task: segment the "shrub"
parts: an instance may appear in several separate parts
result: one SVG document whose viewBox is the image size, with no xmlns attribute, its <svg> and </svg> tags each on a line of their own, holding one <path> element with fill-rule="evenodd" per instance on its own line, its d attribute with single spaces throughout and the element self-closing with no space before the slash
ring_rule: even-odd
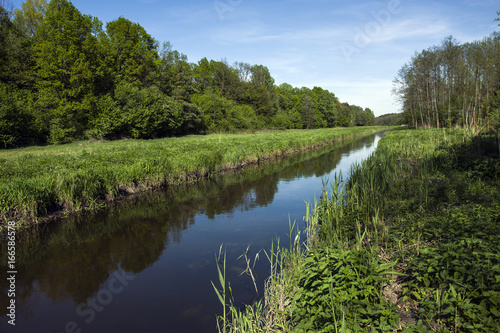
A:
<svg viewBox="0 0 500 333">
<path fill-rule="evenodd" d="M 22 97 L 22 92 L 10 88 L 5 84 L 0 84 L 0 149 L 7 148 L 12 148 L 29 144 L 36 140 L 38 136 L 37 129 L 36 131 L 34 118 L 29 111 L 28 107 L 20 101 Z"/>
</svg>

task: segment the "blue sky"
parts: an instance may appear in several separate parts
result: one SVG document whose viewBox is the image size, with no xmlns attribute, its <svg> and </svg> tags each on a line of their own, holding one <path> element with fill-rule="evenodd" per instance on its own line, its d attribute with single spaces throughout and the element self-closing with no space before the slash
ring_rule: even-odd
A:
<svg viewBox="0 0 500 333">
<path fill-rule="evenodd" d="M 392 81 L 398 71 L 416 52 L 440 43 L 447 36 L 452 35 L 461 43 L 481 39 L 500 29 L 494 20 L 500 7 L 499 0 L 458 0 L 453 1 L 405 0 L 360 1 L 348 0 L 289 0 L 285 1 L 239 0 L 122 0 L 118 1 L 74 0 L 73 4 L 83 13 L 95 16 L 105 23 L 121 16 L 140 24 L 159 42 L 170 41 L 175 49 L 187 55 L 190 62 L 197 62 L 204 57 L 216 60 L 226 59 L 231 65 L 235 61 L 266 65 L 278 84 L 285 82 L 297 87 L 310 87 L 319 86 L 332 92 L 343 102 L 371 108 L 378 115 L 400 111 L 391 93 Z M 14 0 L 14 5 L 19 7 L 22 1 Z"/>
</svg>

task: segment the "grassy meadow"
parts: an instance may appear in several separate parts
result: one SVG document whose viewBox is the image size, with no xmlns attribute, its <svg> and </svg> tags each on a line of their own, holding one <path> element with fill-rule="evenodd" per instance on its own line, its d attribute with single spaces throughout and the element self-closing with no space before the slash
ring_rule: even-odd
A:
<svg viewBox="0 0 500 333">
<path fill-rule="evenodd" d="M 474 135 L 458 129 L 426 129 L 422 130 L 394 130 L 382 139 L 374 155 L 351 170 L 349 180 L 336 179 L 325 185 L 321 199 L 308 207 L 305 230 L 291 229 L 290 247 L 286 250 L 275 245 L 266 253 L 271 265 L 271 275 L 267 282 L 263 300 L 242 310 L 231 305 L 230 298 L 222 299 L 229 308 L 225 317 L 221 315 L 219 331 L 227 332 L 500 332 L 500 140 L 498 133 Z M 227 290 L 229 286 L 221 270 L 219 292 Z"/>
<path fill-rule="evenodd" d="M 268 131 L 249 134 L 222 134 L 200 135 L 152 140 L 127 140 L 104 142 L 81 142 L 70 144 L 7 150 L 0 150 L 0 226 L 8 221 L 13 219 L 23 224 L 30 224 L 53 213 L 64 211 L 73 211 L 85 208 L 95 208 L 122 195 L 177 184 L 191 182 L 210 175 L 224 172 L 225 170 L 236 169 L 265 160 L 314 147 L 341 141 L 360 135 L 371 134 L 383 127 L 359 127 L 315 130 Z"/>
</svg>

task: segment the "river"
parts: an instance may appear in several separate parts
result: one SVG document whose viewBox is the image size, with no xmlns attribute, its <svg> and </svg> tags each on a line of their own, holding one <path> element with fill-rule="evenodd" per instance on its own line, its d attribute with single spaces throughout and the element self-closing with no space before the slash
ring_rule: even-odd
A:
<svg viewBox="0 0 500 333">
<path fill-rule="evenodd" d="M 93 333 L 126 332 L 216 332 L 216 315 L 223 311 L 210 281 L 218 285 L 216 257 L 222 244 L 227 254 L 227 278 L 230 282 L 237 305 L 247 304 L 258 298 L 252 281 L 246 274 L 240 275 L 246 267 L 244 260 L 238 258 L 249 248 L 249 258 L 253 261 L 260 249 L 269 249 L 273 241 L 285 246 L 289 244 L 289 220 L 302 227 L 307 203 L 320 196 L 323 182 L 341 171 L 345 174 L 353 164 L 367 158 L 374 150 L 383 134 L 377 134 L 334 147 L 330 147 L 284 159 L 278 163 L 273 163 L 222 176 L 193 185 L 128 197 L 98 212 L 77 214 L 19 235 L 16 251 L 18 273 L 16 277 L 16 326 L 9 325 L 7 314 L 8 299 L 7 268 L 0 265 L 0 332 Z M 263 284 L 270 268 L 265 255 L 262 251 L 254 267 L 259 294 L 263 294 Z M 4 244 L 2 245 L 2 265 L 6 264 Z"/>
</svg>

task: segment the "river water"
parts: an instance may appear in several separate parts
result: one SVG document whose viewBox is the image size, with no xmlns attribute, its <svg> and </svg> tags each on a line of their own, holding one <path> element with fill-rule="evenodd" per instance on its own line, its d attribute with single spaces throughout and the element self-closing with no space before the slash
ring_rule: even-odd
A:
<svg viewBox="0 0 500 333">
<path fill-rule="evenodd" d="M 250 245 L 248 258 L 254 259 L 259 250 L 270 248 L 273 241 L 285 246 L 289 244 L 289 220 L 302 227 L 307 202 L 312 202 L 321 195 L 322 183 L 341 171 L 345 174 L 353 164 L 367 158 L 374 150 L 383 134 L 377 134 L 337 146 L 287 158 L 279 162 L 253 168 L 189 186 L 130 197 L 96 213 L 82 213 L 25 233 L 17 239 L 16 314 L 16 326 L 8 325 L 7 308 L 9 304 L 4 243 L 1 248 L 0 291 L 0 332 L 95 333 L 124 332 L 216 332 L 216 315 L 223 312 L 210 281 L 218 285 L 216 257 L 222 244 L 227 254 L 227 278 L 231 284 L 236 304 L 240 306 L 250 303 L 258 297 L 251 279 L 243 272 L 247 265 L 240 257 Z M 270 269 L 265 254 L 261 252 L 254 269 L 259 294 L 263 294 L 263 285 Z"/>
</svg>

